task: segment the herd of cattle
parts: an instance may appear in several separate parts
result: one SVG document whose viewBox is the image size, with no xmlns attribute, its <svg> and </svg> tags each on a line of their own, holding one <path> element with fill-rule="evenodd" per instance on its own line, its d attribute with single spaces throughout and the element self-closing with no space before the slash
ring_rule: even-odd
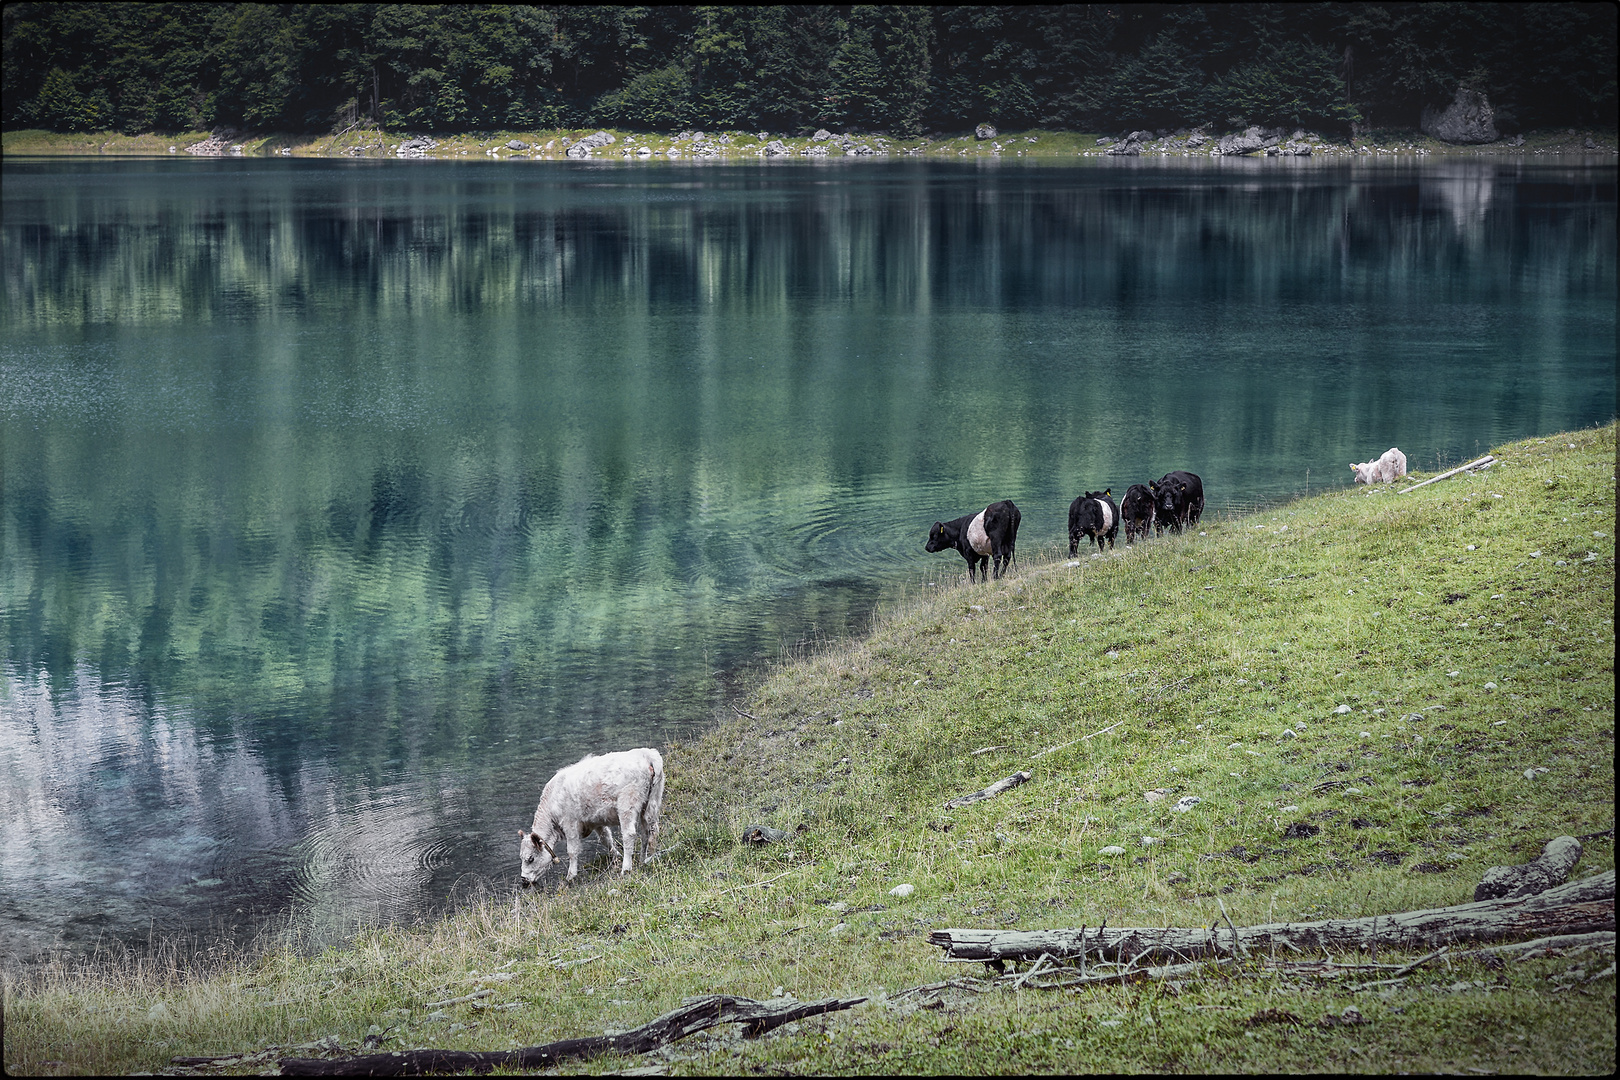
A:
<svg viewBox="0 0 1620 1080">
<path fill-rule="evenodd" d="M 638 834 L 642 836 L 642 864 L 647 863 L 656 845 L 664 786 L 664 761 L 656 749 L 640 748 L 597 756 L 592 754 L 557 772 L 543 789 L 531 827 L 520 832 L 520 882 L 527 888 L 554 862 L 561 860 L 557 849 L 566 843 L 569 881 L 576 877 L 583 838 L 599 831 L 614 855 L 622 855 L 621 874 L 630 872 Z M 1069 554 L 1075 555 L 1082 535 L 1101 550 L 1105 540 L 1111 549 L 1123 521 L 1127 543 L 1150 533 L 1161 537 L 1166 528 L 1178 533 L 1199 523 L 1206 502 L 1200 476 L 1178 469 L 1148 484 L 1132 484 L 1117 506 L 1109 489 L 1083 494 L 1072 502 L 1068 516 Z M 1001 500 L 974 514 L 932 525 L 924 550 L 932 553 L 954 548 L 967 560 L 970 582 L 988 574 L 998 578 L 1014 559 L 1020 512 L 1010 500 Z M 1405 454 L 1393 447 L 1373 463 L 1351 464 L 1356 483 L 1389 482 L 1407 474 Z M 622 848 L 614 839 L 612 827 L 618 826 Z"/>
<path fill-rule="evenodd" d="M 1076 554 L 1081 536 L 1101 549 L 1105 541 L 1111 549 L 1123 522 L 1128 544 L 1152 531 L 1158 537 L 1167 529 L 1178 533 L 1200 521 L 1205 500 L 1200 476 L 1177 469 L 1148 484 L 1132 484 L 1119 504 L 1114 503 L 1111 487 L 1099 492 L 1086 492 L 1071 503 L 1068 514 L 1069 554 Z M 982 576 L 998 578 L 1014 557 L 1020 512 L 1010 500 L 1002 500 L 973 515 L 966 515 L 949 522 L 934 522 L 924 549 L 930 553 L 954 548 L 967 560 L 970 583 Z"/>
</svg>

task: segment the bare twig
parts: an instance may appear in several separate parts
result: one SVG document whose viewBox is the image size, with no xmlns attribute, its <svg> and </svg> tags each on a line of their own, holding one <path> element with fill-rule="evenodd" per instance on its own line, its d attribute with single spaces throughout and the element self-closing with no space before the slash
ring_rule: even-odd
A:
<svg viewBox="0 0 1620 1080">
<path fill-rule="evenodd" d="M 429 1008 L 437 1008 L 464 1003 L 491 996 L 495 991 L 487 988 L 467 995 L 437 1002 L 429 1003 L 422 1007 Z"/>
<path fill-rule="evenodd" d="M 1233 934 L 1233 956 L 1237 957 L 1241 949 L 1242 955 L 1247 956 L 1247 949 L 1243 946 L 1237 930 L 1225 908 L 1223 900 L 1217 895 L 1217 900 L 1222 914 Z"/>
<path fill-rule="evenodd" d="M 1011 988 L 1014 992 L 1018 990 L 1034 975 L 1040 970 L 1045 962 L 1052 959 L 1049 953 L 1042 953 L 1033 965 L 1015 982 Z"/>
<path fill-rule="evenodd" d="M 758 882 L 737 886 L 723 890 L 715 895 L 718 897 L 733 891 L 737 891 L 759 887 L 770 883 L 788 875 L 794 871 L 791 869 L 772 877 Z"/>
<path fill-rule="evenodd" d="M 1080 741 L 1085 741 L 1110 731 L 1126 722 L 1122 720 L 1108 727 L 1083 737 Z"/>
<path fill-rule="evenodd" d="M 747 712 L 732 704 L 731 706 L 734 711 L 743 717 L 753 721 L 758 722 L 758 718 Z"/>
<path fill-rule="evenodd" d="M 1418 967 L 1448 952 L 1451 946 L 1447 945 L 1400 968 L 1393 973 L 1397 977 L 1404 976 Z"/>
<path fill-rule="evenodd" d="M 987 746 L 971 751 L 970 756 L 977 756 L 1006 748 L 1005 745 L 994 745 L 992 746 Z"/>
</svg>

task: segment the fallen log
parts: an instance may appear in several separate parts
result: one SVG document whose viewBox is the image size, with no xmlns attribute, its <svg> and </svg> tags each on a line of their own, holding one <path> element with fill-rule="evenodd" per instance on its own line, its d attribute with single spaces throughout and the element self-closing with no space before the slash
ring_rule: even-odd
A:
<svg viewBox="0 0 1620 1080">
<path fill-rule="evenodd" d="M 1505 897 L 1530 895 L 1564 883 L 1582 855 L 1582 845 L 1574 836 L 1555 837 L 1545 845 L 1541 854 L 1529 863 L 1512 866 L 1494 866 L 1487 869 L 1473 894 L 1476 901 Z"/>
<path fill-rule="evenodd" d="M 319 1076 L 395 1076 L 470 1072 L 485 1073 L 497 1068 L 524 1070 L 546 1068 L 571 1059 L 606 1053 L 645 1053 L 722 1023 L 743 1023 L 745 1035 L 755 1036 L 798 1019 L 848 1009 L 868 999 L 864 997 L 806 1002 L 764 1002 L 728 995 L 708 995 L 692 1000 L 638 1028 L 621 1034 L 575 1038 L 517 1050 L 484 1052 L 429 1049 L 390 1052 L 341 1058 L 282 1058 L 279 1063 L 282 1075 Z"/>
<path fill-rule="evenodd" d="M 953 928 L 931 931 L 929 942 L 945 950 L 946 959 L 983 962 L 998 968 L 1006 961 L 1033 961 L 1044 952 L 1059 960 L 1089 954 L 1101 959 L 1174 958 L 1183 960 L 1284 947 L 1304 953 L 1424 947 L 1466 941 L 1497 941 L 1550 934 L 1575 934 L 1615 929 L 1615 871 L 1611 871 L 1529 896 L 1493 899 L 1452 906 L 1354 919 L 1232 927 L 1117 927 L 1016 931 Z"/>
<path fill-rule="evenodd" d="M 995 797 L 1031 779 L 1032 774 L 1027 771 L 1020 771 L 981 790 L 951 799 L 944 804 L 945 808 L 952 809 Z"/>
</svg>

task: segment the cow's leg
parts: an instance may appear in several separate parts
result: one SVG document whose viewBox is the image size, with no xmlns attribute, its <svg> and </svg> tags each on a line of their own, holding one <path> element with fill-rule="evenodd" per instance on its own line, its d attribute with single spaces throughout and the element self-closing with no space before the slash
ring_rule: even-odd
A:
<svg viewBox="0 0 1620 1080">
<path fill-rule="evenodd" d="M 582 846 L 581 834 L 578 822 L 565 826 L 565 833 L 569 859 L 569 863 L 566 880 L 572 880 L 578 875 L 578 862 Z"/>
<path fill-rule="evenodd" d="M 644 803 L 644 798 L 638 798 L 633 792 L 627 792 L 621 795 L 618 805 L 618 814 L 623 845 L 621 868 L 621 874 L 626 874 L 631 870 L 637 834 L 636 824 L 641 807 Z"/>
</svg>

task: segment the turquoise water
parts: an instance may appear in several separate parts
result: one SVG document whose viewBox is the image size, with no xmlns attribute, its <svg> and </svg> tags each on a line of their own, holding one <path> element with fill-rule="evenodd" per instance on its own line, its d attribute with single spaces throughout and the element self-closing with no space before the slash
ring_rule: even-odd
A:
<svg viewBox="0 0 1620 1080">
<path fill-rule="evenodd" d="M 332 928 L 362 917 L 407 918 L 515 879 L 514 827 L 526 825 L 545 778 L 585 752 L 658 744 L 709 719 L 754 666 L 866 626 L 874 605 L 921 588 L 956 587 L 963 560 L 922 551 L 929 525 L 1010 497 L 1022 508 L 1021 555 L 1064 550 L 1069 500 L 1186 468 L 1202 475 L 1212 515 L 1349 484 L 1348 465 L 1399 445 L 1417 470 L 1468 459 L 1502 440 L 1606 421 L 1615 414 L 1616 169 L 1577 162 L 1114 161 L 1014 163 L 635 164 L 631 163 L 5 160 L 0 312 L 0 940 L 9 956 L 162 930 L 247 934 L 278 916 Z M 117 857 L 84 836 L 118 836 Z"/>
</svg>

